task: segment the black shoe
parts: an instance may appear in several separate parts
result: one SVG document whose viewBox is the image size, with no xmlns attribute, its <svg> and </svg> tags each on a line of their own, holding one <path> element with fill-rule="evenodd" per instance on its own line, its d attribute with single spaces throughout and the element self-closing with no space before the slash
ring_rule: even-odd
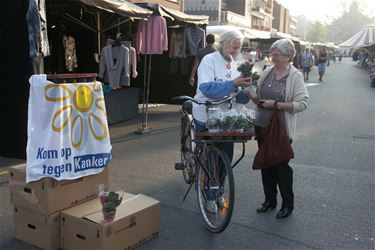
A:
<svg viewBox="0 0 375 250">
<path fill-rule="evenodd" d="M 256 210 L 258 213 L 262 213 L 266 212 L 270 209 L 272 210 L 276 208 L 276 204 L 271 204 L 270 202 L 266 201 L 262 203 Z"/>
<path fill-rule="evenodd" d="M 293 210 L 293 208 L 281 208 L 279 212 L 277 213 L 276 218 L 279 219 L 288 217 L 292 212 Z"/>
</svg>

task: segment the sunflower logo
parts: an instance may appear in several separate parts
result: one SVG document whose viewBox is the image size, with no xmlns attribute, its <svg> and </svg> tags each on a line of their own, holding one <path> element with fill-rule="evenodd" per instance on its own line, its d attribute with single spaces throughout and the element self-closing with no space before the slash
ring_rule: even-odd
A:
<svg viewBox="0 0 375 250">
<path fill-rule="evenodd" d="M 52 118 L 51 126 L 53 131 L 60 133 L 64 133 L 66 131 L 70 131 L 70 140 L 71 144 L 74 148 L 78 148 L 82 145 L 85 135 L 91 135 L 96 141 L 104 141 L 108 136 L 108 130 L 106 124 L 106 113 L 104 99 L 101 84 L 96 82 L 89 84 L 47 84 L 45 88 L 45 99 L 50 102 L 58 102 L 62 107 L 55 112 Z"/>
</svg>

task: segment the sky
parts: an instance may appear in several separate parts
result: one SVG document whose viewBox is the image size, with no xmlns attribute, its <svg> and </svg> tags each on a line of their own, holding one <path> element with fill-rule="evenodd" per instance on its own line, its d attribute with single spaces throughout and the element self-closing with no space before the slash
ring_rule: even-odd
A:
<svg viewBox="0 0 375 250">
<path fill-rule="evenodd" d="M 304 15 L 305 16 L 312 21 L 316 21 L 329 22 L 332 18 L 336 18 L 340 16 L 343 12 L 343 4 L 349 5 L 351 0 L 276 0 L 280 3 L 285 7 L 290 10 L 292 16 Z M 363 6 L 364 14 L 368 16 L 375 16 L 375 0 L 357 0 L 360 6 Z"/>
</svg>

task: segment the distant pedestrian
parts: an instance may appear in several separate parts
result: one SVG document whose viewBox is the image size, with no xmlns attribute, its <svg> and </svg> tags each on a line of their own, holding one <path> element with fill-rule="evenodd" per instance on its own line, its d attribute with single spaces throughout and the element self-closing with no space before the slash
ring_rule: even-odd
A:
<svg viewBox="0 0 375 250">
<path fill-rule="evenodd" d="M 318 67 L 319 77 L 319 81 L 321 81 L 323 80 L 323 76 L 325 72 L 327 64 L 328 59 L 328 55 L 324 46 L 319 53 L 318 58 Z"/>
<path fill-rule="evenodd" d="M 196 57 L 192 66 L 192 69 L 190 75 L 189 82 L 191 86 L 194 86 L 195 82 L 195 75 L 199 64 L 205 55 L 212 53 L 216 51 L 214 47 L 215 41 L 215 36 L 212 34 L 208 34 L 206 37 L 206 47 L 199 49 L 196 55 Z"/>
<path fill-rule="evenodd" d="M 302 60 L 301 58 L 303 71 L 304 76 L 304 80 L 307 81 L 309 76 L 309 73 L 314 62 L 313 57 L 313 56 L 308 48 L 307 47 L 302 55 Z"/>
</svg>

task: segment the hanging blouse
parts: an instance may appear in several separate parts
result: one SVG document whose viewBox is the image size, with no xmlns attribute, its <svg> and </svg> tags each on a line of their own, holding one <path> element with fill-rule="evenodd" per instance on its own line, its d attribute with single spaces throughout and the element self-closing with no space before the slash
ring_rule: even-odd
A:
<svg viewBox="0 0 375 250">
<path fill-rule="evenodd" d="M 161 16 L 155 15 L 151 15 L 148 20 L 140 20 L 139 23 L 137 33 L 137 37 L 136 50 L 141 54 L 163 54 L 163 52 L 168 50 L 168 41 L 166 20 Z"/>
<path fill-rule="evenodd" d="M 101 53 L 99 77 L 105 79 L 105 82 L 108 82 L 110 87 L 113 89 L 117 89 L 121 86 L 129 86 L 130 82 L 129 75 L 129 49 L 122 45 L 121 46 L 113 47 L 110 44 L 102 49 Z"/>
<path fill-rule="evenodd" d="M 199 49 L 204 47 L 205 43 L 205 31 L 202 29 L 196 26 L 189 26 L 185 28 L 184 33 L 184 38 L 185 36 L 184 43 L 184 48 L 187 54 L 190 55 L 196 55 Z"/>
<path fill-rule="evenodd" d="M 50 55 L 49 40 L 48 42 L 47 25 L 46 10 L 45 1 L 47 0 L 38 0 L 39 12 L 40 16 L 40 20 L 41 40 L 41 50 L 42 52 L 44 57 L 48 56 Z"/>
<path fill-rule="evenodd" d="M 74 38 L 70 36 L 64 35 L 63 38 L 63 46 L 65 50 L 65 62 L 66 68 L 69 72 L 73 72 L 72 71 L 79 66 L 77 64 L 76 49 L 75 44 L 75 40 Z"/>
<path fill-rule="evenodd" d="M 26 16 L 28 28 L 29 44 L 29 58 L 36 57 L 39 51 L 40 33 L 40 21 L 37 4 L 36 4 L 35 0 L 29 0 L 29 6 L 28 11 Z"/>
<path fill-rule="evenodd" d="M 184 49 L 184 34 L 181 32 L 179 32 L 173 31 L 171 35 L 170 42 L 169 57 L 174 58 L 185 58 L 186 56 Z"/>
</svg>

